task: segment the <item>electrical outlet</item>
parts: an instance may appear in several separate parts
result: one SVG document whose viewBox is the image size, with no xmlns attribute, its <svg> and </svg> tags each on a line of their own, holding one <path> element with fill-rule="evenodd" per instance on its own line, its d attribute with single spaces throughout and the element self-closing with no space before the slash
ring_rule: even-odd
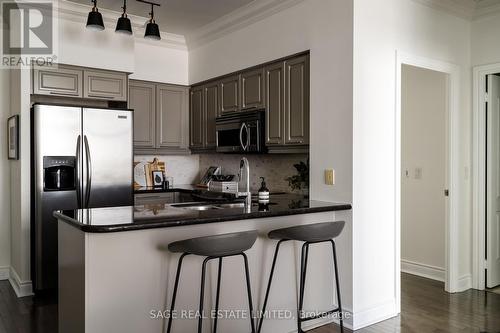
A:
<svg viewBox="0 0 500 333">
<path fill-rule="evenodd" d="M 335 173 L 334 169 L 326 169 L 325 172 L 325 184 L 328 185 L 334 185 L 335 183 Z"/>
</svg>

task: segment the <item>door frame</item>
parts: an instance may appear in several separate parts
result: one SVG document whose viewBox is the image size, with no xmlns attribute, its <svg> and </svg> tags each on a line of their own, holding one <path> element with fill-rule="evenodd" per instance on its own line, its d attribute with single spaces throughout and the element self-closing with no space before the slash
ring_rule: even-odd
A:
<svg viewBox="0 0 500 333">
<path fill-rule="evenodd" d="M 473 234 L 472 241 L 472 283 L 474 289 L 484 290 L 486 286 L 485 275 L 485 259 L 484 255 L 486 231 L 485 233 L 486 209 L 485 210 L 486 197 L 486 136 L 484 134 L 486 130 L 486 97 L 485 93 L 486 85 L 486 76 L 492 74 L 500 73 L 500 63 L 485 65 L 473 67 L 473 138 L 472 157 L 473 167 L 472 202 L 472 230 Z"/>
<path fill-rule="evenodd" d="M 396 296 L 398 311 L 400 313 L 401 295 L 401 181 L 402 177 L 401 158 L 401 131 L 402 99 L 401 95 L 402 85 L 402 65 L 408 65 L 439 72 L 447 74 L 448 80 L 448 107 L 446 111 L 447 119 L 447 145 L 446 182 L 450 194 L 446 203 L 445 244 L 445 290 L 450 293 L 460 291 L 460 287 L 458 273 L 459 227 L 459 181 L 460 177 L 459 156 L 459 127 L 460 105 L 460 67 L 454 64 L 433 59 L 409 54 L 397 50 L 396 55 L 396 96 L 395 125 L 396 129 L 395 160 L 395 218 L 396 224 L 395 231 L 396 247 L 395 266 Z"/>
</svg>

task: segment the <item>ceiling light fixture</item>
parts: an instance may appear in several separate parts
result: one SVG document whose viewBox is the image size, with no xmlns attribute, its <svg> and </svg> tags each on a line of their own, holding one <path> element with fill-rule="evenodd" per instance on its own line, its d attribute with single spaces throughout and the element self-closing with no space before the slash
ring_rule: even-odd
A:
<svg viewBox="0 0 500 333">
<path fill-rule="evenodd" d="M 128 35 L 132 35 L 132 31 L 130 19 L 127 17 L 126 8 L 126 0 L 124 0 L 123 7 L 122 6 L 123 12 L 120 18 L 118 19 L 116 27 L 115 32 Z"/>
<path fill-rule="evenodd" d="M 97 6 L 97 0 L 90 0 L 93 4 L 93 8 L 92 8 L 91 12 L 89 12 L 87 21 L 86 28 L 90 30 L 100 31 L 105 29 L 102 16 L 98 11 Z"/>
<path fill-rule="evenodd" d="M 160 6 L 160 4 L 144 0 L 137 0 L 137 1 L 149 4 L 151 5 L 150 19 L 148 21 L 146 26 L 144 38 L 146 39 L 159 40 L 161 39 L 159 28 L 154 19 L 154 6 Z"/>
</svg>

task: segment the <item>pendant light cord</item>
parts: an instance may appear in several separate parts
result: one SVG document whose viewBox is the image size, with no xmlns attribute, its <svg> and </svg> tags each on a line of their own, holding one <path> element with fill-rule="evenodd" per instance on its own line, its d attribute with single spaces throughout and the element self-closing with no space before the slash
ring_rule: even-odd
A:
<svg viewBox="0 0 500 333">
<path fill-rule="evenodd" d="M 126 4 L 126 0 L 124 0 L 123 6 L 122 8 L 123 10 L 122 17 L 127 17 L 126 8 L 127 7 Z"/>
<path fill-rule="evenodd" d="M 154 16 L 154 6 L 151 2 L 151 7 L 150 18 L 151 16 L 150 22 L 155 23 Z"/>
</svg>

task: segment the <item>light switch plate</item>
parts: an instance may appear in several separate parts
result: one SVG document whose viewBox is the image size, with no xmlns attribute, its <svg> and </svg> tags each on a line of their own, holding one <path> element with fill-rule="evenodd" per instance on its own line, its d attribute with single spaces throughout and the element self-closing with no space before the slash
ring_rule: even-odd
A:
<svg viewBox="0 0 500 333">
<path fill-rule="evenodd" d="M 328 185 L 334 185 L 335 183 L 335 173 L 334 169 L 326 169 L 325 172 L 325 184 Z"/>
</svg>

